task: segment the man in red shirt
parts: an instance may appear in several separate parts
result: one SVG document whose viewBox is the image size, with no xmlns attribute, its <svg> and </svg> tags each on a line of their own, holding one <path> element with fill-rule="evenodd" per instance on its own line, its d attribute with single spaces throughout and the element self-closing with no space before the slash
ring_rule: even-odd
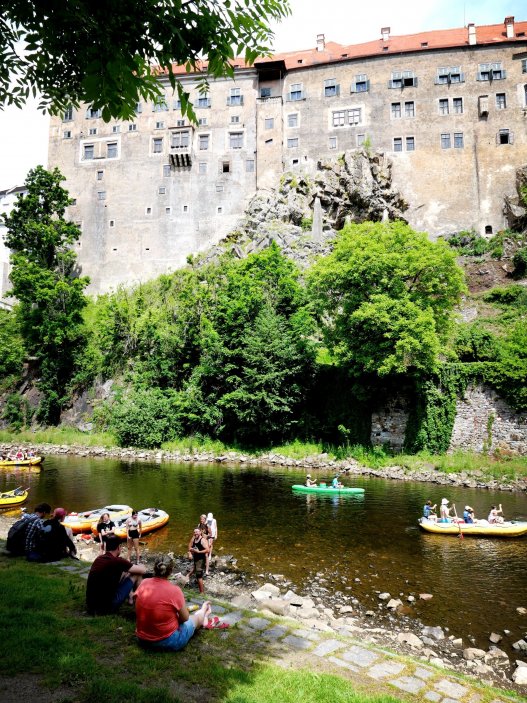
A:
<svg viewBox="0 0 527 703">
<path fill-rule="evenodd" d="M 211 609 L 210 602 L 204 602 L 202 606 L 197 612 L 190 615 L 186 605 L 184 595 L 179 587 L 168 580 L 173 568 L 174 562 L 170 556 L 160 556 L 154 564 L 154 577 L 143 581 L 135 593 L 136 601 L 136 634 L 141 645 L 147 648 L 168 651 L 178 651 L 184 647 L 197 629 L 207 625 Z"/>
<path fill-rule="evenodd" d="M 130 593 L 138 587 L 146 570 L 145 566 L 141 564 L 133 564 L 129 561 L 120 557 L 121 542 L 116 536 L 110 536 L 106 543 L 106 552 L 95 559 L 88 575 L 86 595 L 86 602 L 88 613 L 92 615 L 102 615 L 115 613 L 126 598 L 131 598 Z"/>
</svg>

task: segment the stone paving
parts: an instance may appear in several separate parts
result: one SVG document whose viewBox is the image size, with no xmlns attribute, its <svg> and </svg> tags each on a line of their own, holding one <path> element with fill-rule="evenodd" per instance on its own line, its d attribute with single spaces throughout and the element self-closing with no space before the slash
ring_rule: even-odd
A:
<svg viewBox="0 0 527 703">
<path fill-rule="evenodd" d="M 422 700 L 434 703 L 507 703 L 518 698 L 511 697 L 497 689 L 482 685 L 477 680 L 459 676 L 454 672 L 424 664 L 417 659 L 399 655 L 372 645 L 365 645 L 349 635 L 324 632 L 302 628 L 296 621 L 269 614 L 268 618 L 249 611 L 237 609 L 224 602 L 220 603 L 211 598 L 213 612 L 219 616 L 221 622 L 228 623 L 232 628 L 221 632 L 221 637 L 229 637 L 235 633 L 265 641 L 269 646 L 268 654 L 278 664 L 283 666 L 288 653 L 304 655 L 303 665 L 309 665 L 310 659 L 315 667 L 319 667 L 321 660 L 327 664 L 326 668 L 364 686 L 365 680 L 381 688 L 383 692 L 405 700 Z M 76 564 L 56 562 L 57 568 L 85 579 L 90 569 L 85 563 Z M 190 595 L 189 602 L 201 604 L 204 598 Z"/>
</svg>

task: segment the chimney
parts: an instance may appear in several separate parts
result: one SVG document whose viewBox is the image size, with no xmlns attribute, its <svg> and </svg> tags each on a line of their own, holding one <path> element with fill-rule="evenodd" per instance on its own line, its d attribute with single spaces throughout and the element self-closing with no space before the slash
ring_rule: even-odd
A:
<svg viewBox="0 0 527 703">
<path fill-rule="evenodd" d="M 391 29 L 390 27 L 383 27 L 382 29 L 381 27 L 381 32 L 382 40 L 384 41 L 388 41 L 390 37 L 390 33 Z"/>
<path fill-rule="evenodd" d="M 474 23 L 469 23 L 468 26 L 468 41 L 469 45 L 475 45 L 477 44 L 476 33 L 476 27 Z"/>
<path fill-rule="evenodd" d="M 323 34 L 317 34 L 316 42 L 317 44 L 317 51 L 324 51 L 325 49 L 325 35 Z"/>
<path fill-rule="evenodd" d="M 508 16 L 510 17 L 506 17 L 504 21 L 506 33 L 507 38 L 514 38 L 515 35 L 514 30 L 514 16 Z"/>
</svg>

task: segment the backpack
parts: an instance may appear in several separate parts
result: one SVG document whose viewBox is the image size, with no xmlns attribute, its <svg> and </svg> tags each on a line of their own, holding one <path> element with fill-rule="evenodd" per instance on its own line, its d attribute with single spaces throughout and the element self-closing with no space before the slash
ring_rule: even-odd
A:
<svg viewBox="0 0 527 703">
<path fill-rule="evenodd" d="M 28 527 L 36 517 L 36 515 L 33 519 L 29 517 L 24 517 L 16 521 L 10 528 L 7 535 L 6 548 L 13 556 L 21 556 L 25 554 L 25 544 Z"/>
</svg>

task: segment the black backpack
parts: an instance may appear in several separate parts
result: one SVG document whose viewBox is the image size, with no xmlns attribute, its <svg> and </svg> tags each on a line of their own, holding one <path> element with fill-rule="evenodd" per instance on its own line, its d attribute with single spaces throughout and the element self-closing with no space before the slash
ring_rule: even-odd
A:
<svg viewBox="0 0 527 703">
<path fill-rule="evenodd" d="M 25 517 L 18 520 L 12 525 L 8 532 L 6 544 L 6 549 L 14 556 L 21 556 L 25 554 L 25 544 L 28 527 L 36 517 L 33 518 Z"/>
</svg>

